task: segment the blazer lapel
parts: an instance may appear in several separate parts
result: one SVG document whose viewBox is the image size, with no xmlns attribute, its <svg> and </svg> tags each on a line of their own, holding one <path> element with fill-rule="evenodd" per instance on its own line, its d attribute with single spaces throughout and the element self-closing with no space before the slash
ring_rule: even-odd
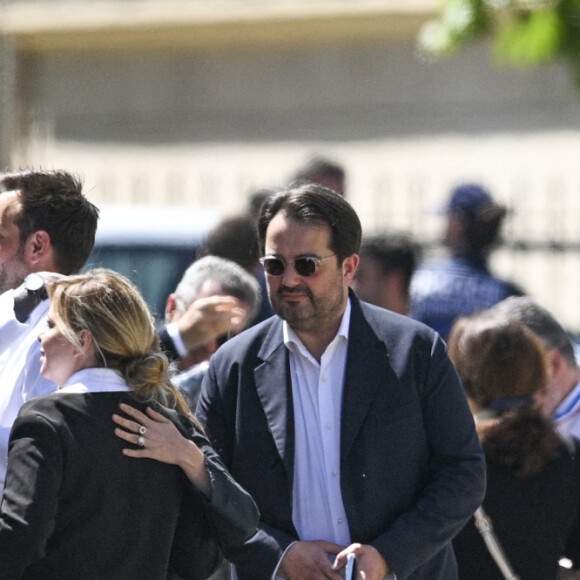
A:
<svg viewBox="0 0 580 580">
<path fill-rule="evenodd" d="M 352 307 L 349 334 L 349 342 L 343 394 L 341 429 L 341 458 L 347 456 L 362 425 L 371 407 L 378 389 L 388 389 L 400 383 L 389 362 L 389 355 L 385 343 L 380 339 L 364 316 L 360 303 L 357 298 L 351 295 L 351 303 Z"/>
<path fill-rule="evenodd" d="M 279 454 L 285 466 L 290 484 L 290 490 L 292 487 L 294 456 L 294 421 L 292 397 L 292 392 L 288 353 L 283 343 L 281 320 L 269 332 L 259 353 L 264 362 L 255 368 L 255 381 L 257 392 L 265 413 L 270 431 Z"/>
</svg>

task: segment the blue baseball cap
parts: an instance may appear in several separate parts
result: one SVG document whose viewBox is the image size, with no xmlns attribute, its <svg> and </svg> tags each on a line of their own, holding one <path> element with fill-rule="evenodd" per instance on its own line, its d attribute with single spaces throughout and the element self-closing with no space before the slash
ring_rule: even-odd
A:
<svg viewBox="0 0 580 580">
<path fill-rule="evenodd" d="M 485 204 L 494 204 L 493 200 L 490 194 L 482 187 L 476 184 L 462 184 L 454 189 L 450 199 L 445 209 L 445 213 L 459 212 L 470 215 L 474 215 L 481 206 Z"/>
</svg>

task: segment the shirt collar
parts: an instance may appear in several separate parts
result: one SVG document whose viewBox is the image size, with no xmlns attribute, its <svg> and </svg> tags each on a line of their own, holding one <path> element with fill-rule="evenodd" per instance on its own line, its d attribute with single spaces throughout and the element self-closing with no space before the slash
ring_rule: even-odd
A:
<svg viewBox="0 0 580 580">
<path fill-rule="evenodd" d="M 554 420 L 560 419 L 568 414 L 579 405 L 580 401 L 580 383 L 578 383 L 559 405 L 555 411 L 554 416 Z"/>
<path fill-rule="evenodd" d="M 100 368 L 91 368 L 83 369 L 75 373 L 68 379 L 63 387 L 57 392 L 80 393 L 109 392 L 127 391 L 131 390 L 119 373 L 112 369 L 98 367 Z"/>
</svg>

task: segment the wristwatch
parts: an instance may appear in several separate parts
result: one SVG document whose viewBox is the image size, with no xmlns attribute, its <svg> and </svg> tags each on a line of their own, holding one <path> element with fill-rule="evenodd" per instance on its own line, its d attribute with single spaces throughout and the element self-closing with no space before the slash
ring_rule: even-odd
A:
<svg viewBox="0 0 580 580">
<path fill-rule="evenodd" d="M 31 273 L 25 279 L 22 285 L 14 290 L 14 310 L 16 318 L 19 322 L 23 323 L 27 320 L 34 309 L 43 301 L 48 298 L 44 279 L 39 273 Z"/>
</svg>

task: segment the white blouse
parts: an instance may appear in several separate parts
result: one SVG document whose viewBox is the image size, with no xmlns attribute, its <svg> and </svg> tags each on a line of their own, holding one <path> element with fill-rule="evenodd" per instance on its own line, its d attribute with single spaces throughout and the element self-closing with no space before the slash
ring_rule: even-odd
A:
<svg viewBox="0 0 580 580">
<path fill-rule="evenodd" d="M 99 367 L 93 367 L 80 370 L 69 377 L 65 384 L 58 392 L 61 393 L 86 393 L 127 391 L 133 390 L 127 384 L 118 371 L 111 369 Z"/>
</svg>

